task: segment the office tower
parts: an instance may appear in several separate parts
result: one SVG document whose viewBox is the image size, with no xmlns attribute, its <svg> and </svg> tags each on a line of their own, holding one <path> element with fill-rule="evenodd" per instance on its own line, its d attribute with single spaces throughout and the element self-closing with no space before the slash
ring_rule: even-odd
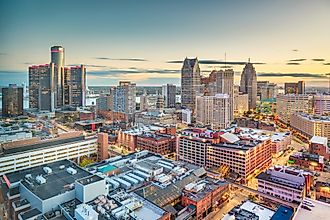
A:
<svg viewBox="0 0 330 220">
<path fill-rule="evenodd" d="M 288 94 L 284 95 L 282 94 L 277 96 L 276 101 L 276 108 L 279 119 L 281 121 L 286 124 L 289 124 L 290 122 L 291 115 L 297 112 L 310 113 L 314 112 L 313 111 L 313 96 L 301 94 L 297 95 L 293 94 Z"/>
<path fill-rule="evenodd" d="M 14 84 L 10 84 L 9 87 L 3 87 L 2 90 L 2 116 L 5 117 L 13 117 L 18 116 L 23 114 L 23 87 L 19 87 Z"/>
<path fill-rule="evenodd" d="M 229 120 L 231 121 L 233 120 L 234 106 L 234 71 L 231 69 L 226 69 L 224 72 L 223 70 L 217 71 L 212 71 L 209 77 L 209 84 L 207 89 L 210 95 L 221 94 L 228 94 L 229 98 Z"/>
<path fill-rule="evenodd" d="M 57 68 L 57 70 L 54 75 L 54 80 L 53 78 L 55 89 L 55 96 L 54 94 L 55 102 L 55 108 L 59 108 L 63 106 L 63 95 L 64 85 L 63 74 L 65 62 L 65 58 L 64 49 L 62 46 L 54 46 L 52 47 L 51 48 L 51 63 L 54 63 Z"/>
<path fill-rule="evenodd" d="M 69 95 L 71 95 L 71 101 L 70 106 L 78 107 L 85 106 L 86 104 L 86 93 L 85 95 L 86 89 L 86 69 L 84 65 L 80 65 L 82 66 L 78 66 L 72 67 L 70 68 L 71 74 L 70 81 L 71 91 Z"/>
<path fill-rule="evenodd" d="M 185 58 L 182 69 L 181 70 L 181 88 L 182 92 L 181 95 L 181 99 L 182 107 L 188 108 L 194 112 L 195 110 L 195 103 L 196 95 L 201 92 L 201 79 L 200 70 L 197 58 L 193 59 L 191 59 Z"/>
<path fill-rule="evenodd" d="M 54 111 L 55 105 L 55 87 L 53 79 L 54 79 L 54 75 L 57 69 L 53 63 L 49 63 L 51 64 L 29 66 L 29 108 L 37 109 L 40 111 Z"/>
<path fill-rule="evenodd" d="M 249 61 L 245 66 L 242 73 L 241 77 L 240 86 L 240 91 L 244 93 L 248 94 L 249 100 L 249 109 L 254 109 L 256 108 L 257 90 L 257 77 L 255 69 L 250 61 L 249 59 Z"/>
<path fill-rule="evenodd" d="M 165 109 L 166 108 L 175 108 L 176 100 L 176 86 L 172 84 L 167 84 L 162 86 L 162 94 L 164 98 Z"/>
<path fill-rule="evenodd" d="M 303 81 L 299 81 L 296 83 L 286 83 L 284 84 L 285 94 L 305 94 L 305 82 Z"/>
<path fill-rule="evenodd" d="M 208 95 L 201 96 L 197 96 L 196 99 L 196 122 L 202 125 L 210 125 L 212 129 L 223 129 L 228 128 L 231 122 L 230 117 L 231 119 L 230 113 L 231 115 L 230 108 L 230 96 L 227 94 L 217 94 L 213 96 L 206 96 Z"/>
<path fill-rule="evenodd" d="M 111 89 L 110 93 L 112 97 L 113 101 L 113 112 L 118 113 L 122 113 L 126 115 L 129 122 L 134 120 L 134 114 L 136 110 L 136 84 L 132 83 L 128 81 L 120 81 L 118 86 Z"/>
</svg>

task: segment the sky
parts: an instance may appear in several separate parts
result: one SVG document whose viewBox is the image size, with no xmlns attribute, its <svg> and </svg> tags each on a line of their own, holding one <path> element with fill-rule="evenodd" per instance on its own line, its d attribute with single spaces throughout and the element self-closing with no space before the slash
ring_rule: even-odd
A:
<svg viewBox="0 0 330 220">
<path fill-rule="evenodd" d="M 141 0 L 137 1 L 85 0 L 20 0 L 0 1 L 0 84 L 27 82 L 28 65 L 50 63 L 50 46 L 61 45 L 65 48 L 65 65 L 87 64 L 87 85 L 115 85 L 120 80 L 130 80 L 140 85 L 160 85 L 168 83 L 180 84 L 181 61 L 186 57 L 198 57 L 203 75 L 207 75 L 214 69 L 233 68 L 235 72 L 235 83 L 239 82 L 241 72 L 249 57 L 257 70 L 258 80 L 267 80 L 280 84 L 302 80 L 306 81 L 307 86 L 329 86 L 326 74 L 330 72 L 330 0 L 265 0 L 197 1 L 193 0 L 165 1 Z"/>
</svg>

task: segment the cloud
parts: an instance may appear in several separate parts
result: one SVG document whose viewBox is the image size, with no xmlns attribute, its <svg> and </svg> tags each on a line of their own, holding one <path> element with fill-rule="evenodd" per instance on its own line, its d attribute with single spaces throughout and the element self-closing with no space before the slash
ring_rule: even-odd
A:
<svg viewBox="0 0 330 220">
<path fill-rule="evenodd" d="M 109 66 L 102 65 L 88 64 L 84 64 L 86 67 L 90 67 L 101 68 L 105 68 Z M 83 65 L 81 64 L 70 64 L 67 66 L 78 66 Z"/>
<path fill-rule="evenodd" d="M 330 62 L 326 63 L 323 63 L 323 65 L 330 65 Z"/>
<path fill-rule="evenodd" d="M 100 57 L 96 57 L 95 59 L 103 60 L 107 60 L 120 61 L 128 61 L 139 62 L 143 62 L 148 61 L 148 60 L 140 58 L 116 58 Z"/>
<path fill-rule="evenodd" d="M 315 61 L 317 61 L 322 62 L 320 61 L 325 61 L 325 59 L 321 58 L 315 58 L 310 60 Z"/>
<path fill-rule="evenodd" d="M 327 76 L 323 74 L 309 73 L 259 73 L 258 76 L 265 77 L 296 77 L 313 78 L 324 78 Z"/>
<path fill-rule="evenodd" d="M 290 62 L 286 63 L 286 65 L 300 65 L 300 63 L 296 62 Z"/>
<path fill-rule="evenodd" d="M 0 56 L 5 56 L 9 54 L 6 53 L 0 52 Z"/>
<path fill-rule="evenodd" d="M 29 65 L 35 64 L 36 63 L 29 62 L 25 62 L 22 64 Z"/>
<path fill-rule="evenodd" d="M 306 61 L 306 59 L 304 58 L 301 58 L 297 59 L 292 59 L 288 61 L 290 62 L 299 62 Z"/>
<path fill-rule="evenodd" d="M 227 65 L 225 64 L 234 65 L 244 65 L 248 62 L 244 61 L 228 61 L 224 62 L 226 61 L 214 60 L 199 60 L 199 63 L 202 64 L 223 64 Z M 181 60 L 172 60 L 170 61 L 165 62 L 167 63 L 181 64 L 184 62 Z M 259 62 L 252 62 L 252 64 L 263 65 L 261 64 L 265 64 L 267 63 Z"/>
<path fill-rule="evenodd" d="M 174 69 L 140 69 L 132 67 L 131 68 L 125 69 L 114 69 L 98 71 L 88 71 L 87 74 L 98 76 L 119 76 L 125 74 L 178 74 L 182 71 Z"/>
</svg>

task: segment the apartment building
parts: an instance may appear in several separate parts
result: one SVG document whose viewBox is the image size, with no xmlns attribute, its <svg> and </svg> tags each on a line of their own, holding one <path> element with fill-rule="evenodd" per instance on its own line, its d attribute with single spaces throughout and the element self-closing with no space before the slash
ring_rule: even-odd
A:
<svg viewBox="0 0 330 220">
<path fill-rule="evenodd" d="M 282 94 L 277 96 L 276 100 L 277 100 L 276 106 L 278 117 L 279 115 L 279 120 L 286 124 L 290 124 L 291 115 L 298 112 L 308 113 L 312 113 L 313 111 L 313 96 L 302 94 L 288 94 L 284 95 Z"/>
<path fill-rule="evenodd" d="M 306 137 L 308 139 L 312 138 L 314 136 L 320 136 L 330 138 L 330 117 L 328 116 L 321 116 L 309 114 L 300 113 L 296 113 L 291 115 L 291 120 L 290 125 L 294 131 L 298 132 L 302 135 Z"/>
</svg>

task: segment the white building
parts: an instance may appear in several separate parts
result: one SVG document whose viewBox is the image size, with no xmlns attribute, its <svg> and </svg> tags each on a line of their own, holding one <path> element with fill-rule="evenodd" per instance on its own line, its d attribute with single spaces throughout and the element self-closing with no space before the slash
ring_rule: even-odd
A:
<svg viewBox="0 0 330 220">
<path fill-rule="evenodd" d="M 0 175 L 7 173 L 41 165 L 61 160 L 67 159 L 71 160 L 74 159 L 78 159 L 83 156 L 89 156 L 92 154 L 97 153 L 97 138 L 86 138 L 81 136 L 72 138 L 50 141 L 49 142 L 43 141 L 34 144 L 30 144 L 18 147 L 14 147 L 2 148 L 2 151 L 0 155 Z"/>
<path fill-rule="evenodd" d="M 313 105 L 312 100 L 313 100 L 313 96 L 302 94 L 288 94 L 284 95 L 278 95 L 276 99 L 277 99 L 276 107 L 279 118 L 283 123 L 289 124 L 291 115 L 297 112 L 310 113 L 312 113 L 313 109 Z"/>
<path fill-rule="evenodd" d="M 185 124 L 189 124 L 187 125 L 191 124 L 192 120 L 192 111 L 189 109 L 182 109 L 182 123 Z"/>
<path fill-rule="evenodd" d="M 270 168 L 265 172 L 261 173 L 256 177 L 258 180 L 258 191 L 275 197 L 281 199 L 285 201 L 294 202 L 300 203 L 306 195 L 306 187 L 305 187 L 307 176 L 311 175 L 311 173 L 283 166 L 275 166 Z"/>
<path fill-rule="evenodd" d="M 223 129 L 229 127 L 231 120 L 230 102 L 230 98 L 228 94 L 217 94 L 213 96 L 197 96 L 196 99 L 196 122 L 202 125 L 211 125 L 212 129 Z"/>
</svg>

